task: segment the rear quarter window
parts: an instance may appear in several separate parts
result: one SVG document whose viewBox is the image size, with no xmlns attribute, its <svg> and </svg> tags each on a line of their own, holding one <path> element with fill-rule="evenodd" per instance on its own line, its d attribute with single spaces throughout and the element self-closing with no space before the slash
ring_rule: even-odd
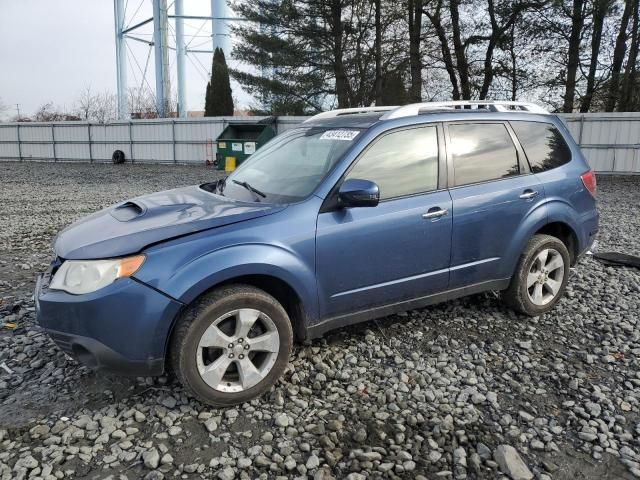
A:
<svg viewBox="0 0 640 480">
<path fill-rule="evenodd" d="M 550 170 L 571 162 L 571 152 L 562 135 L 553 124 L 537 122 L 517 121 L 509 122 L 523 148 L 533 173 L 538 173 Z"/>
</svg>

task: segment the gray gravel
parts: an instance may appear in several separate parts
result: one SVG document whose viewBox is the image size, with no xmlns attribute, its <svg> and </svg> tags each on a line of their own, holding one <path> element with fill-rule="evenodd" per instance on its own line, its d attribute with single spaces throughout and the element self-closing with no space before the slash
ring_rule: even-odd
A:
<svg viewBox="0 0 640 480">
<path fill-rule="evenodd" d="M 493 294 L 484 294 L 344 329 L 296 349 L 283 379 L 263 398 L 234 408 L 214 409 L 192 401 L 170 377 L 127 379 L 92 372 L 67 359 L 34 324 L 31 291 L 36 273 L 47 266 L 52 238 L 63 225 L 99 208 L 134 195 L 214 179 L 216 171 L 203 167 L 19 164 L 0 164 L 0 323 L 18 323 L 16 330 L 0 329 L 0 479 L 39 478 L 149 478 L 316 478 L 415 478 L 612 479 L 640 477 L 640 317 L 640 271 L 604 266 L 589 258 L 580 263 L 569 285 L 568 295 L 551 314 L 532 319 L 520 317 L 503 307 Z M 640 254 L 640 178 L 600 178 L 601 249 Z"/>
</svg>

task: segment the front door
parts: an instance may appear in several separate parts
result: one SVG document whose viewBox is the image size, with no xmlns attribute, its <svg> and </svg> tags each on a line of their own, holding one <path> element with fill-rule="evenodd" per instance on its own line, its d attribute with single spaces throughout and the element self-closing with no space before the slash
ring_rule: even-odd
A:
<svg viewBox="0 0 640 480">
<path fill-rule="evenodd" d="M 398 130 L 384 134 L 373 142 L 354 163 L 346 177 L 369 180 L 378 183 L 381 202 L 375 207 L 345 208 L 318 214 L 316 239 L 317 277 L 321 316 L 328 318 L 427 295 L 447 289 L 452 218 L 451 213 L 451 199 L 447 190 L 438 190 L 439 153 L 437 126 L 431 125 Z"/>
</svg>

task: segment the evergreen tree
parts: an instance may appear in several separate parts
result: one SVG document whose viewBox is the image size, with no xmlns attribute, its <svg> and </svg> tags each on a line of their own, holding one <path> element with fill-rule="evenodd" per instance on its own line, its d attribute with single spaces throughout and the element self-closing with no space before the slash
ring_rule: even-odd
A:
<svg viewBox="0 0 640 480">
<path fill-rule="evenodd" d="M 254 68 L 230 71 L 236 80 L 261 103 L 260 109 L 275 114 L 314 113 L 329 107 L 343 108 L 373 104 L 380 95 L 380 77 L 388 71 L 397 69 L 404 59 L 398 53 L 402 44 L 402 34 L 395 35 L 391 26 L 396 22 L 396 29 L 401 32 L 403 10 L 388 0 L 380 0 L 377 8 L 371 8 L 371 0 L 253 0 L 249 2 L 236 2 L 234 8 L 238 16 L 247 20 L 233 29 L 238 42 L 234 50 L 234 58 Z"/>
<path fill-rule="evenodd" d="M 220 48 L 216 48 L 213 56 L 211 80 L 208 82 L 205 97 L 205 116 L 231 116 L 234 112 L 234 107 L 230 82 L 229 72 L 226 63 L 224 52 Z"/>
</svg>

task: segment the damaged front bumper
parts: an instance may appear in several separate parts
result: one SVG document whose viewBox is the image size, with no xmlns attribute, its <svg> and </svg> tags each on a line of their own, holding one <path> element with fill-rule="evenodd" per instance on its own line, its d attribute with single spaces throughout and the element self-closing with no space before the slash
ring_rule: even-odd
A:
<svg viewBox="0 0 640 480">
<path fill-rule="evenodd" d="M 106 287 L 88 294 L 76 295 L 48 288 L 51 277 L 51 270 L 38 277 L 34 296 L 37 321 L 63 351 L 88 367 L 126 375 L 146 376 L 161 375 L 164 371 L 165 350 L 173 321 L 182 308 L 182 304 L 132 278 L 121 279 Z"/>
</svg>

